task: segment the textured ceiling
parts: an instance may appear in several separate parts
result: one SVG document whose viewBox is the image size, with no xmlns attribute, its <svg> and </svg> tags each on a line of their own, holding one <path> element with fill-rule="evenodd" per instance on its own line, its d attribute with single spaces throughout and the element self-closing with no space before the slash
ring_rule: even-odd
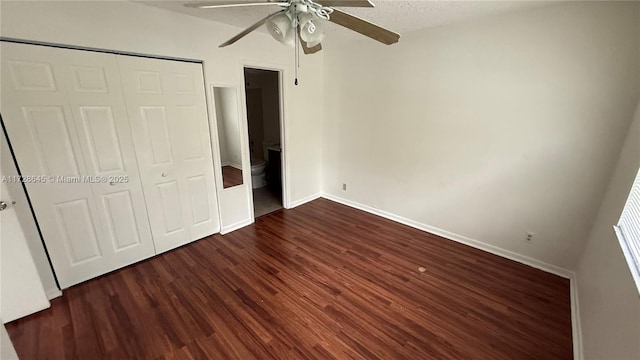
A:
<svg viewBox="0 0 640 360">
<path fill-rule="evenodd" d="M 394 31 L 401 34 L 425 28 L 438 26 L 467 20 L 475 18 L 512 12 L 548 5 L 559 1 L 442 1 L 420 0 L 373 0 L 376 8 L 340 8 L 340 9 Z M 265 6 L 213 9 L 199 9 L 187 8 L 182 5 L 190 0 L 183 1 L 138 1 L 148 5 L 244 28 L 249 26 L 271 13 L 280 10 L 277 6 Z M 363 36 L 332 24 L 325 27 L 326 38 L 333 37 L 337 40 L 357 39 Z M 260 31 L 266 31 L 263 26 Z"/>
</svg>

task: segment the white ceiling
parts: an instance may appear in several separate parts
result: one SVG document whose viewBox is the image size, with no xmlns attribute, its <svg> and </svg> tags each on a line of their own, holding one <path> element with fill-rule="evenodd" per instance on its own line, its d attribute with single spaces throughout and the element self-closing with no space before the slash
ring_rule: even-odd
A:
<svg viewBox="0 0 640 360">
<path fill-rule="evenodd" d="M 342 10 L 402 34 L 420 29 L 448 24 L 486 16 L 501 14 L 539 7 L 559 2 L 560 1 L 527 1 L 523 0 L 503 1 L 485 1 L 479 0 L 471 1 L 393 0 L 373 0 L 376 8 L 339 8 Z M 196 9 L 184 7 L 184 3 L 194 0 L 176 1 L 147 1 L 133 0 L 152 6 L 244 28 L 248 27 L 269 14 L 280 9 L 276 6 L 261 6 L 234 8 L 210 9 Z M 363 38 L 360 34 L 347 30 L 335 24 L 327 25 L 325 31 L 327 38 L 331 37 L 342 40 Z M 263 26 L 260 31 L 266 31 Z"/>
</svg>

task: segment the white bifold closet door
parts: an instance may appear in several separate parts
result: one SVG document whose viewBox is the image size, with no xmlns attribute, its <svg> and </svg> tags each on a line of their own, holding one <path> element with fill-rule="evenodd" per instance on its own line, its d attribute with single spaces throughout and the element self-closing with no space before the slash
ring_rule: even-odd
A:
<svg viewBox="0 0 640 360">
<path fill-rule="evenodd" d="M 33 177 L 26 180 L 27 189 L 59 282 L 64 288 L 217 232 L 219 228 L 204 90 L 204 83 L 201 64 L 2 42 L 2 116 L 22 174 Z M 84 177 L 94 179 L 99 176 L 102 182 L 68 181 Z"/>
<path fill-rule="evenodd" d="M 118 61 L 130 121 L 148 209 L 149 218 L 157 252 L 163 252 L 219 231 L 213 171 L 213 164 L 207 117 L 202 68 L 200 64 L 121 56 Z"/>
<path fill-rule="evenodd" d="M 64 288 L 127 265 L 155 254 L 135 154 L 115 55 L 2 42 L 2 116 L 22 174 L 33 178 L 24 179 L 60 285 Z M 128 177 L 128 182 L 86 182 L 83 177 Z"/>
</svg>

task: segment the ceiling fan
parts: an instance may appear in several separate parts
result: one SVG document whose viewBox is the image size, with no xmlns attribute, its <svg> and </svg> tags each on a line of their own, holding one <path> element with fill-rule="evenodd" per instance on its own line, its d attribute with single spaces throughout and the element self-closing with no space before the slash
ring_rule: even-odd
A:
<svg viewBox="0 0 640 360">
<path fill-rule="evenodd" d="M 234 43 L 259 27 L 266 24 L 268 31 L 278 42 L 294 47 L 298 38 L 305 54 L 314 54 L 322 49 L 321 43 L 324 38 L 324 25 L 326 21 L 332 22 L 388 45 L 398 42 L 400 35 L 394 32 L 334 8 L 335 7 L 375 7 L 371 0 L 236 0 L 219 0 L 221 1 L 197 2 L 184 3 L 186 7 L 204 9 L 255 6 L 278 6 L 282 9 L 267 16 L 219 46 L 224 47 Z"/>
</svg>

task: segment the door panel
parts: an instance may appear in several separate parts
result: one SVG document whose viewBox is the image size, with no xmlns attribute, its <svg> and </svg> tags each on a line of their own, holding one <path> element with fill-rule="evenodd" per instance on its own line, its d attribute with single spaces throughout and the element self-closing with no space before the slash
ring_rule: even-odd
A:
<svg viewBox="0 0 640 360">
<path fill-rule="evenodd" d="M 98 242 L 96 231 L 93 225 L 94 221 L 86 198 L 60 203 L 54 205 L 56 220 L 62 240 L 66 243 L 71 265 L 76 265 L 102 257 Z"/>
<path fill-rule="evenodd" d="M 161 206 L 159 207 L 163 210 L 165 234 L 172 234 L 178 231 L 183 231 L 184 227 L 183 216 L 181 206 L 175 206 L 175 204 L 180 204 L 180 197 L 177 182 L 175 181 L 171 181 L 163 183 L 157 185 Z"/>
<path fill-rule="evenodd" d="M 191 203 L 190 203 L 193 216 L 192 223 L 196 225 L 209 221 L 211 217 L 209 210 L 209 203 L 207 199 L 207 186 L 205 177 L 201 175 L 187 178 L 189 195 Z"/>
<path fill-rule="evenodd" d="M 116 252 L 124 250 L 132 246 L 140 244 L 140 238 L 139 233 L 142 232 L 139 228 L 136 220 L 132 197 L 129 190 L 122 191 L 108 194 L 102 196 L 104 211 L 108 219 L 108 225 L 110 237 L 113 247 Z"/>
<path fill-rule="evenodd" d="M 143 132 L 146 136 L 150 145 L 150 153 L 152 157 L 152 166 L 167 164 L 173 163 L 172 152 L 172 148 L 167 120 L 164 106 L 142 106 L 140 109 L 143 121 Z"/>
<path fill-rule="evenodd" d="M 206 109 L 202 68 L 199 64 L 124 56 L 119 56 L 118 60 L 138 161 L 149 212 L 149 217 L 157 252 L 162 252 L 215 233 L 219 228 L 213 173 L 213 164 Z"/>
<path fill-rule="evenodd" d="M 98 67 L 80 66 L 71 66 L 71 70 L 73 73 L 73 90 L 78 93 L 82 92 L 95 93 L 107 93 L 109 92 L 105 73 L 103 68 Z"/>
<path fill-rule="evenodd" d="M 27 133 L 33 145 L 34 150 L 37 154 L 38 163 L 41 171 L 32 174 L 53 175 L 57 174 L 74 175 L 79 175 L 77 164 L 78 162 L 74 153 L 68 130 L 68 125 L 65 119 L 64 111 L 62 106 L 46 106 L 42 107 L 34 106 L 26 106 L 21 109 L 24 116 Z"/>
<path fill-rule="evenodd" d="M 205 161 L 205 148 L 206 144 L 203 144 L 199 133 L 203 130 L 201 118 L 197 116 L 197 109 L 193 106 L 177 106 L 177 115 L 179 119 L 182 119 L 182 135 L 181 144 L 183 144 L 183 160 L 188 161 Z"/>
<path fill-rule="evenodd" d="M 23 175 L 42 176 L 39 181 L 26 183 L 56 274 L 63 288 L 86 280 L 148 257 L 155 254 L 126 110 L 115 55 L 2 42 L 2 77 L 14 80 L 2 82 L 2 112 L 4 121 Z M 106 178 L 96 181 L 98 176 L 113 176 L 114 182 Z"/>
<path fill-rule="evenodd" d="M 103 106 L 80 106 L 79 111 L 81 118 L 81 132 L 85 139 L 89 152 L 91 164 L 96 173 L 102 175 L 125 170 L 114 118 L 111 107 Z"/>
<path fill-rule="evenodd" d="M 137 87 L 137 92 L 144 94 L 162 94 L 162 89 L 161 82 L 160 73 L 155 71 L 144 71 L 134 70 L 133 73 Z"/>
<path fill-rule="evenodd" d="M 19 90 L 32 91 L 56 91 L 57 89 L 54 78 L 51 64 L 45 63 L 39 63 L 27 60 L 23 61 L 10 60 L 8 63 L 11 77 L 14 83 L 14 87 Z"/>
</svg>

